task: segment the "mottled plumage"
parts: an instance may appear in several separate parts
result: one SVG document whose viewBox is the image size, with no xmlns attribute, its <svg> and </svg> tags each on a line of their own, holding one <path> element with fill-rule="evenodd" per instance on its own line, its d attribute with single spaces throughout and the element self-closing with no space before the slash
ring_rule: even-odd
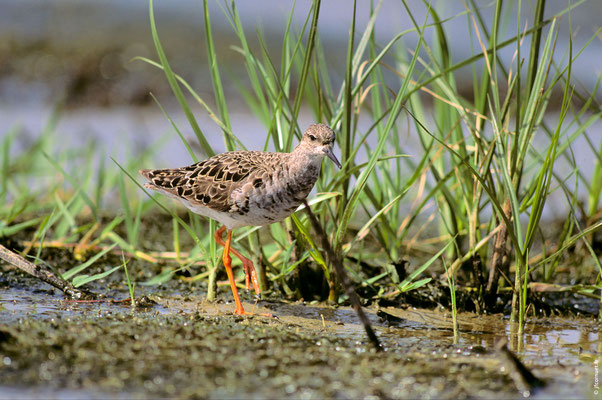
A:
<svg viewBox="0 0 602 400">
<path fill-rule="evenodd" d="M 290 215 L 309 194 L 318 177 L 322 158 L 326 155 L 332 154 L 332 146 L 335 136 L 333 131 L 325 125 L 319 124 L 310 126 L 299 145 L 290 153 L 281 153 L 250 151 L 226 152 L 185 167 L 173 169 L 141 170 L 140 173 L 149 181 L 145 187 L 161 192 L 180 201 L 195 213 L 215 219 L 231 229 L 249 225 L 262 226 L 283 220 Z"/>
<path fill-rule="evenodd" d="M 223 228 L 216 232 L 216 240 L 242 259 L 249 289 L 249 274 L 253 275 L 254 271 L 249 261 L 229 246 L 232 229 L 244 226 L 261 226 L 281 221 L 293 213 L 311 191 L 319 175 L 322 159 L 328 155 L 340 169 L 340 164 L 332 152 L 335 134 L 327 125 L 315 124 L 308 128 L 298 146 L 290 153 L 281 153 L 250 151 L 227 152 L 185 167 L 172 169 L 142 170 L 138 171 L 149 181 L 144 187 L 158 191 L 178 200 L 195 213 L 214 219 L 223 224 L 228 230 L 228 240 L 224 244 L 222 238 Z M 237 298 L 236 289 L 231 278 L 232 289 L 237 301 L 237 313 L 245 313 Z M 253 282 L 256 291 L 259 295 L 256 278 Z M 223 260 L 228 272 L 228 267 L 225 253 Z"/>
</svg>

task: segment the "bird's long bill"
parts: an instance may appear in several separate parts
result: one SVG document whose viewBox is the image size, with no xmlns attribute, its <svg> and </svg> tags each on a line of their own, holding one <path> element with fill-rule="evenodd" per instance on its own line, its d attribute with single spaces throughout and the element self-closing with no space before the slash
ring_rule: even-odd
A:
<svg viewBox="0 0 602 400">
<path fill-rule="evenodd" d="M 334 162 L 336 166 L 340 169 L 342 168 L 342 166 L 334 154 L 332 150 L 332 147 L 327 147 L 324 151 L 327 156 Z"/>
</svg>

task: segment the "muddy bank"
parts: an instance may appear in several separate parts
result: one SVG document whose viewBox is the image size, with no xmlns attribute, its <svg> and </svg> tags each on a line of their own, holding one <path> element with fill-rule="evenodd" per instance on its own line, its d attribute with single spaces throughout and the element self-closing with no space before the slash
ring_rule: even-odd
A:
<svg viewBox="0 0 602 400">
<path fill-rule="evenodd" d="M 450 313 L 443 295 L 449 291 L 435 282 L 399 298 L 374 300 L 366 288 L 359 287 L 370 319 L 386 351 L 377 354 L 368 341 L 354 311 L 348 307 L 332 307 L 316 301 L 300 302 L 285 298 L 275 285 L 265 299 L 255 304 L 251 295 L 243 295 L 246 311 L 272 313 L 279 318 L 234 316 L 231 293 L 220 268 L 217 303 L 205 302 L 206 283 L 187 269 L 160 286 L 143 286 L 139 284 L 154 278 L 170 263 L 154 264 L 134 258 L 127 264 L 139 297 L 145 295 L 155 302 L 148 307 L 131 309 L 128 302 L 110 304 L 107 299 L 127 300 L 129 296 L 123 273 L 116 273 L 86 285 L 106 299 L 99 302 L 70 302 L 58 291 L 0 262 L 0 398 L 66 397 L 71 398 L 143 398 L 154 397 L 189 398 L 382 398 L 517 398 L 528 394 L 546 398 L 551 396 L 594 397 L 595 364 L 602 350 L 598 325 L 593 318 L 561 317 L 538 311 L 539 318 L 529 314 L 524 336 L 518 337 L 504 315 L 459 314 L 459 339 L 454 340 Z M 537 391 L 523 380 L 494 345 L 502 338 L 534 375 L 548 384 Z M 79 263 L 70 247 L 46 247 L 39 257 L 63 272 Z M 169 250 L 169 238 L 157 227 L 167 222 L 159 219 L 155 224 L 143 224 L 144 242 L 153 248 Z M 121 254 L 108 253 L 97 261 L 88 273 L 98 273 L 121 263 Z M 459 305 L 471 303 L 470 292 L 459 295 Z M 6 244 L 18 248 L 21 241 L 17 235 Z M 431 309 L 411 307 L 422 303 Z"/>
<path fill-rule="evenodd" d="M 562 394 L 591 396 L 598 332 L 592 321 L 576 319 L 548 319 L 528 324 L 526 336 L 519 340 L 510 334 L 507 324 L 498 316 L 460 315 L 460 340 L 454 345 L 449 314 L 445 312 L 392 308 L 367 310 L 387 351 L 376 354 L 367 341 L 353 311 L 349 308 L 284 302 L 260 302 L 254 310 L 274 313 L 278 318 L 232 316 L 233 304 L 209 303 L 194 295 L 168 297 L 150 294 L 156 304 L 149 308 L 134 310 L 122 305 L 65 301 L 61 295 L 24 289 L 5 289 L 0 294 L 2 306 L 0 321 L 0 357 L 3 363 L 0 375 L 2 390 L 17 397 L 66 396 L 133 398 L 153 397 L 202 398 L 338 398 L 414 398 L 419 397 L 452 398 L 480 397 L 495 398 L 522 397 L 527 389 L 513 377 L 511 369 L 493 349 L 493 342 L 502 337 L 508 337 L 512 348 L 535 374 L 549 383 L 538 395 Z M 247 303 L 244 307 L 253 311 L 255 304 Z"/>
</svg>

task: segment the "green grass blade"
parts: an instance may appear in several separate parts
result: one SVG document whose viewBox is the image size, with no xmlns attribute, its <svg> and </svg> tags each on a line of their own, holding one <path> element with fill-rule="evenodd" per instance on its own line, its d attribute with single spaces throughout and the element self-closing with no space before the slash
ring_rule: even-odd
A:
<svg viewBox="0 0 602 400">
<path fill-rule="evenodd" d="M 401 282 L 397 286 L 400 291 L 404 292 L 416 287 L 418 286 L 412 286 L 412 282 L 430 266 L 434 261 L 438 259 L 451 244 L 455 242 L 455 238 L 451 240 L 433 256 L 423 264 L 417 268 Z M 430 281 L 430 278 L 426 278 L 429 280 L 425 282 Z M 419 282 L 424 282 L 424 279 Z"/>
<path fill-rule="evenodd" d="M 167 113 L 161 104 L 155 96 L 151 92 L 151 96 L 157 105 L 160 109 L 165 117 L 170 123 L 177 134 L 181 141 L 184 145 L 194 163 L 198 162 L 198 160 L 192 149 L 190 145 L 181 132 L 175 123 L 172 119 Z"/>
<path fill-rule="evenodd" d="M 320 8 L 321 0 L 313 0 L 312 5 L 312 20 L 305 50 L 305 55 L 297 87 L 295 100 L 293 106 L 292 122 L 290 125 L 289 134 L 287 138 L 286 149 L 290 149 L 294 135 L 296 125 L 296 121 L 301 107 L 305 86 L 309 72 L 317 31 L 317 27 Z"/>
<path fill-rule="evenodd" d="M 224 133 L 224 137 L 226 148 L 229 152 L 235 150 L 235 145 L 231 137 L 227 132 L 231 132 L 231 126 L 220 74 L 219 69 L 219 65 L 216 56 L 211 27 L 210 17 L 209 13 L 207 0 L 203 0 L 203 4 L 205 24 L 205 30 L 208 60 L 210 69 L 212 86 L 216 102 L 221 118 L 222 123 L 226 126 L 227 130 Z"/>
<path fill-rule="evenodd" d="M 153 6 L 153 0 L 149 0 L 149 12 L 151 32 L 154 44 L 163 69 L 170 86 L 173 92 L 188 120 L 204 152 L 209 156 L 216 155 L 206 139 L 195 118 L 179 86 L 178 81 L 169 64 L 158 35 L 155 22 Z"/>
<path fill-rule="evenodd" d="M 90 276 L 85 274 L 79 275 L 73 278 L 72 285 L 76 288 L 93 281 L 105 278 L 116 271 L 123 266 L 119 265 L 109 270 Z"/>
<path fill-rule="evenodd" d="M 76 181 L 74 177 L 69 174 L 53 159 L 44 151 L 42 151 L 42 155 L 47 159 L 54 168 L 63 175 L 76 191 L 76 194 L 82 198 L 84 202 L 88 205 L 95 220 L 98 220 L 98 211 L 96 206 L 92 200 L 84 190 L 82 190 L 82 185 Z"/>
<path fill-rule="evenodd" d="M 110 251 L 117 246 L 114 244 L 107 248 L 96 254 L 84 263 L 70 269 L 63 273 L 62 276 L 63 279 L 68 280 L 74 276 L 80 273 L 89 267 L 93 264 L 99 259 Z"/>
<path fill-rule="evenodd" d="M 198 246 L 201 251 L 203 255 L 207 255 L 207 250 L 201 241 L 198 236 L 191 227 L 187 224 L 176 214 L 165 206 L 144 189 L 144 187 L 137 182 L 132 175 L 115 160 L 111 157 L 112 161 L 120 168 L 122 172 L 126 174 L 130 179 L 133 182 L 156 204 L 180 223 L 181 226 L 187 231 Z"/>
</svg>

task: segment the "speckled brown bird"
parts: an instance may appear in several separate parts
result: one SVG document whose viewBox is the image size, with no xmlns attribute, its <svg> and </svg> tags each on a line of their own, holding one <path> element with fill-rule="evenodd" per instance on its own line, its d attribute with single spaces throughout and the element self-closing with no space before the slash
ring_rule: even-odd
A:
<svg viewBox="0 0 602 400">
<path fill-rule="evenodd" d="M 217 243 L 224 246 L 223 260 L 236 304 L 235 314 L 251 314 L 245 311 L 239 298 L 232 271 L 230 252 L 239 258 L 243 265 L 247 291 L 251 280 L 255 292 L 260 295 L 256 271 L 251 261 L 230 246 L 233 229 L 245 226 L 263 226 L 282 221 L 294 212 L 311 191 L 319 175 L 322 160 L 326 155 L 341 169 L 341 165 L 333 153 L 335 134 L 326 124 L 314 124 L 309 126 L 296 148 L 290 153 L 247 151 L 226 152 L 189 166 L 173 169 L 139 170 L 140 174 L 150 181 L 143 186 L 178 200 L 195 213 L 214 219 L 224 225 L 216 231 L 214 236 Z M 226 242 L 223 241 L 223 232 L 227 229 Z"/>
</svg>

